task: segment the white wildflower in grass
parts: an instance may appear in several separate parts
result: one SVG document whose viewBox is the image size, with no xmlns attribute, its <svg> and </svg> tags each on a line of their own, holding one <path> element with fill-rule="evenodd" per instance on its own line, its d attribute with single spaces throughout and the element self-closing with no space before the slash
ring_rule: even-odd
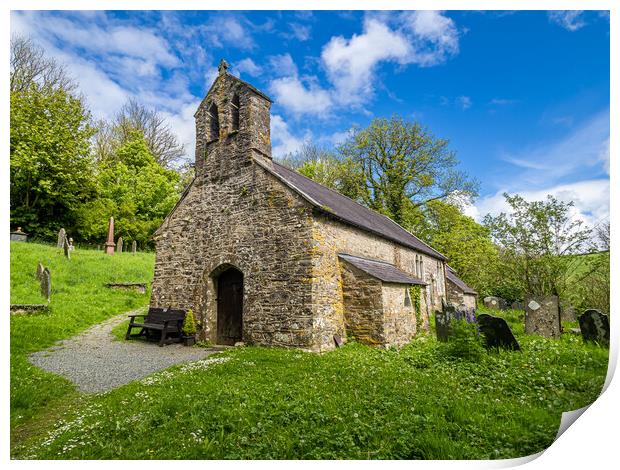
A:
<svg viewBox="0 0 620 470">
<path fill-rule="evenodd" d="M 179 370 L 180 372 L 185 373 L 198 370 L 203 370 L 214 364 L 221 364 L 229 361 L 231 357 L 218 357 L 216 358 L 209 358 L 189 363 L 183 366 Z"/>
</svg>

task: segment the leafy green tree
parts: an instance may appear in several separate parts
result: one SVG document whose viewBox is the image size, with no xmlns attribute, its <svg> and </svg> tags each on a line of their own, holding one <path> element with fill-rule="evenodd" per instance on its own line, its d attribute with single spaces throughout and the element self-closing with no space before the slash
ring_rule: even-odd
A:
<svg viewBox="0 0 620 470">
<path fill-rule="evenodd" d="M 10 138 L 11 224 L 22 226 L 26 231 L 43 238 L 53 238 L 62 225 L 69 230 L 75 225 L 77 211 L 82 203 L 93 198 L 95 194 L 95 181 L 89 140 L 94 133 L 90 123 L 90 115 L 81 98 L 75 97 L 61 88 L 54 89 L 32 83 L 29 88 L 11 92 L 10 101 Z"/>
<path fill-rule="evenodd" d="M 455 152 L 449 149 L 447 140 L 435 138 L 429 131 L 416 122 L 409 121 L 399 116 L 394 116 L 390 119 L 380 118 L 373 120 L 367 128 L 354 130 L 346 142 L 338 149 L 343 160 L 349 160 L 353 166 L 350 170 L 361 172 L 363 185 L 359 189 L 359 196 L 367 206 L 390 217 L 399 224 L 404 223 L 407 207 L 421 207 L 431 201 L 445 199 L 449 197 L 469 201 L 477 194 L 477 183 L 457 168 L 458 162 Z"/>
<path fill-rule="evenodd" d="M 428 202 L 423 210 L 419 210 L 417 220 L 411 230 L 434 248 L 441 252 L 448 258 L 450 266 L 455 269 L 461 278 L 482 296 L 494 294 L 499 276 L 499 255 L 498 250 L 491 240 L 489 229 L 479 224 L 473 219 L 461 213 L 460 209 L 452 204 L 437 200 Z"/>
<path fill-rule="evenodd" d="M 522 294 L 547 295 L 551 294 L 561 296 L 565 294 L 569 281 L 579 267 L 573 255 L 592 250 L 588 245 L 592 235 L 591 230 L 583 227 L 583 221 L 574 219 L 569 215 L 574 202 L 563 202 L 550 195 L 543 201 L 528 202 L 519 195 L 511 196 L 505 193 L 504 196 L 511 208 L 510 214 L 502 213 L 494 217 L 488 214 L 484 220 L 484 225 L 489 229 L 494 240 L 498 245 L 505 275 L 512 276 Z"/>
<path fill-rule="evenodd" d="M 79 230 L 82 237 L 93 241 L 105 239 L 108 217 L 114 216 L 117 236 L 122 236 L 127 240 L 135 240 L 142 245 L 150 244 L 150 238 L 177 201 L 180 193 L 179 174 L 172 170 L 165 169 L 158 165 L 149 149 L 148 144 L 140 132 L 134 131 L 126 143 L 119 147 L 114 155 L 99 163 L 98 176 L 98 198 L 81 208 Z"/>
</svg>

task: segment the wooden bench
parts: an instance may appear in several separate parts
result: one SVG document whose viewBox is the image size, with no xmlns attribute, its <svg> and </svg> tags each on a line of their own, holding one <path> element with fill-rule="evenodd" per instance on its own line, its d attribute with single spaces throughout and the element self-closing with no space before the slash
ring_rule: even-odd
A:
<svg viewBox="0 0 620 470">
<path fill-rule="evenodd" d="M 159 347 L 172 342 L 179 341 L 186 313 L 185 310 L 166 308 L 149 308 L 148 314 L 137 314 L 129 315 L 130 321 L 126 335 L 126 340 L 135 337 L 146 336 L 148 340 L 153 337 L 153 332 L 157 331 L 162 332 L 159 341 Z M 138 334 L 131 334 L 132 328 L 142 328 Z M 168 335 L 172 333 L 177 333 L 178 338 L 169 338 Z M 136 321 L 137 316 L 143 318 L 141 323 Z"/>
</svg>

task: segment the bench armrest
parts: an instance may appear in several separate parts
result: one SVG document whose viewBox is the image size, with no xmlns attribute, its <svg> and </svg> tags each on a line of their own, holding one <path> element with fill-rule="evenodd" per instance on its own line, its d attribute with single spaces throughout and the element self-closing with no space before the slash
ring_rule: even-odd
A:
<svg viewBox="0 0 620 470">
<path fill-rule="evenodd" d="M 132 315 L 128 315 L 128 318 L 132 318 L 132 319 L 136 317 L 145 317 L 148 315 L 146 314 L 130 314 Z"/>
</svg>

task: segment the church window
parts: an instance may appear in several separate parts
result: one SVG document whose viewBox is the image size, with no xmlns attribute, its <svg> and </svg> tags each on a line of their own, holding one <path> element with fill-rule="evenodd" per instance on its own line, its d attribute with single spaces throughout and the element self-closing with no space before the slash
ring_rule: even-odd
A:
<svg viewBox="0 0 620 470">
<path fill-rule="evenodd" d="M 212 103 L 208 110 L 208 114 L 210 123 L 209 128 L 209 134 L 208 141 L 213 141 L 219 139 L 219 119 L 218 108 L 216 104 Z"/>
<path fill-rule="evenodd" d="M 240 105 L 239 96 L 235 93 L 231 102 L 231 118 L 232 130 L 235 131 L 239 130 L 239 123 L 240 115 L 239 117 L 240 109 Z"/>
</svg>

